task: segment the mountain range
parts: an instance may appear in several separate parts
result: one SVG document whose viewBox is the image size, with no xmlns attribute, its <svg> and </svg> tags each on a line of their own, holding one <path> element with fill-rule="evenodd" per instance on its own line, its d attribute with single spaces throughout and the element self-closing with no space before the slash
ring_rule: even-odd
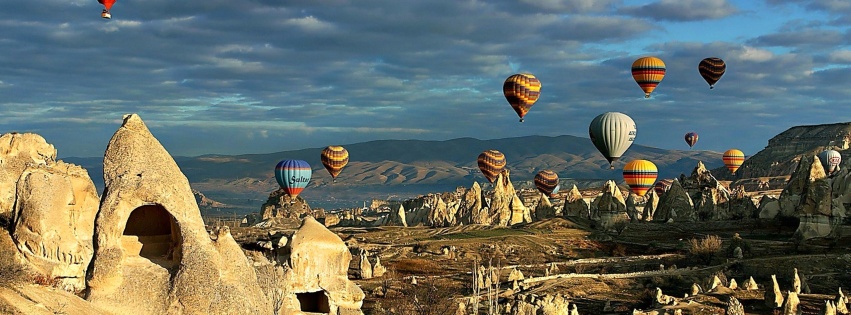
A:
<svg viewBox="0 0 851 315">
<path fill-rule="evenodd" d="M 373 199 L 406 198 L 426 193 L 451 190 L 458 186 L 469 187 L 475 180 L 484 185 L 487 181 L 478 169 L 476 159 L 481 152 L 490 149 L 500 150 L 505 155 L 512 180 L 516 186 L 531 187 L 534 176 L 540 170 L 548 169 L 557 172 L 564 185 L 577 182 L 590 184 L 612 179 L 622 183 L 622 168 L 625 162 L 635 159 L 646 159 L 654 162 L 659 169 L 659 178 L 674 178 L 682 173 L 689 174 L 699 160 L 711 168 L 723 166 L 720 152 L 692 150 L 667 150 L 634 144 L 615 165 L 616 170 L 610 170 L 608 163 L 587 138 L 564 135 L 555 137 L 531 136 L 486 140 L 463 138 L 441 141 L 405 140 L 381 140 L 344 145 L 350 155 L 350 161 L 334 183 L 320 161 L 321 148 L 315 148 L 260 154 L 226 155 L 205 155 L 193 157 L 174 157 L 193 187 L 212 199 L 230 205 L 236 212 L 257 211 L 271 192 L 278 188 L 273 172 L 275 166 L 281 159 L 298 159 L 307 161 L 314 169 L 311 182 L 301 195 L 313 206 L 329 209 L 359 206 L 361 202 Z M 85 167 L 100 191 L 102 187 L 102 157 L 80 158 L 69 157 L 62 160 Z"/>
</svg>

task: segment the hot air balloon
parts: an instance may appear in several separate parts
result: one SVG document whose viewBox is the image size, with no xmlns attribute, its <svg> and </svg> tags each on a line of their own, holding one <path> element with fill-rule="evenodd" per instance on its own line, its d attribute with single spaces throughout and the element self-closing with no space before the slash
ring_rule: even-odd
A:
<svg viewBox="0 0 851 315">
<path fill-rule="evenodd" d="M 638 84 L 645 93 L 645 98 L 649 98 L 651 93 L 655 90 L 656 86 L 661 82 L 665 75 L 666 71 L 666 67 L 664 63 L 661 59 L 654 57 L 643 57 L 636 60 L 632 65 L 632 75 L 637 84 Z"/>
<path fill-rule="evenodd" d="M 286 193 L 294 199 L 309 183 L 312 173 L 311 167 L 306 161 L 300 160 L 282 160 L 275 166 L 275 177 L 280 186 L 284 189 Z"/>
<path fill-rule="evenodd" d="M 346 149 L 341 146 L 328 146 L 322 151 L 321 156 L 321 162 L 332 177 L 335 182 L 336 178 L 342 170 L 347 164 L 349 160 L 349 155 Z"/>
<path fill-rule="evenodd" d="M 540 96 L 541 83 L 534 75 L 526 73 L 527 74 L 515 74 L 507 78 L 504 83 L 503 88 L 504 95 L 511 106 L 520 118 L 520 122 L 524 122 L 524 117 Z"/>
<path fill-rule="evenodd" d="M 639 196 L 644 196 L 649 189 L 654 186 L 654 183 L 657 177 L 658 170 L 655 164 L 646 160 L 633 160 L 625 165 L 623 171 L 623 176 L 633 193 Z"/>
<path fill-rule="evenodd" d="M 673 180 L 669 179 L 665 179 L 663 180 L 657 181 L 654 186 L 654 189 L 657 196 L 660 196 L 669 190 L 673 181 Z"/>
<path fill-rule="evenodd" d="M 704 79 L 710 86 L 710 89 L 713 89 L 718 80 L 722 77 L 725 72 L 726 68 L 726 64 L 722 59 L 714 57 L 710 57 L 702 60 L 699 64 L 698 69 L 700 74 Z"/>
<path fill-rule="evenodd" d="M 840 170 L 839 166 L 842 159 L 841 155 L 838 151 L 832 150 L 825 150 L 817 155 L 827 175 L 832 175 L 836 172 Z"/>
<path fill-rule="evenodd" d="M 594 145 L 610 163 L 610 169 L 614 169 L 613 162 L 620 158 L 626 150 L 630 147 L 634 140 L 636 135 L 636 126 L 633 120 L 628 116 L 622 113 L 616 112 L 608 112 L 595 117 L 592 121 L 589 127 L 589 135 Z"/>
<path fill-rule="evenodd" d="M 694 132 L 690 132 L 686 134 L 685 134 L 684 138 L 686 142 L 690 147 L 690 148 L 694 146 L 698 140 L 698 134 Z"/>
<path fill-rule="evenodd" d="M 497 175 L 501 173 L 506 164 L 505 156 L 500 152 L 496 150 L 488 150 L 481 153 L 478 157 L 477 162 L 479 167 L 481 171 L 491 184 L 493 182 Z"/>
<path fill-rule="evenodd" d="M 104 6 L 104 8 L 101 14 L 101 17 L 105 19 L 111 19 L 111 14 L 110 12 L 111 8 L 116 1 L 117 0 L 98 0 L 98 2 Z"/>
<path fill-rule="evenodd" d="M 734 175 L 739 167 L 743 164 L 745 157 L 743 152 L 739 150 L 735 149 L 730 149 L 725 152 L 723 156 L 723 161 L 726 166 L 732 173 Z"/>
<path fill-rule="evenodd" d="M 548 197 L 550 197 L 556 192 L 555 190 L 559 183 L 559 179 L 557 173 L 550 170 L 543 170 L 538 172 L 534 179 L 535 184 L 536 188 Z"/>
</svg>

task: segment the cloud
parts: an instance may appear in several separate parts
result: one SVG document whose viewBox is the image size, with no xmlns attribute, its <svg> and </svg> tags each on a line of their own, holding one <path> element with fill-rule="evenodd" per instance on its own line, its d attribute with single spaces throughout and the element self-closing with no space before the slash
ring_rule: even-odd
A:
<svg viewBox="0 0 851 315">
<path fill-rule="evenodd" d="M 645 5 L 640 6 L 622 7 L 619 12 L 630 15 L 661 21 L 696 21 L 720 19 L 733 15 L 739 12 L 737 8 L 726 0 L 660 0 L 660 1 Z"/>
</svg>

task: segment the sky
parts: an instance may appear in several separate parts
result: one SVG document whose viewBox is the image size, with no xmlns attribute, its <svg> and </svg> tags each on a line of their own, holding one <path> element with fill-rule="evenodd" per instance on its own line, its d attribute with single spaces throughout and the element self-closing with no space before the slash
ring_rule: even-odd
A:
<svg viewBox="0 0 851 315">
<path fill-rule="evenodd" d="M 0 1 L 0 132 L 36 132 L 56 146 L 59 157 L 101 157 L 111 136 L 120 126 L 123 114 L 138 113 L 172 156 L 265 153 L 386 139 L 445 140 L 464 137 L 491 139 L 531 135 L 588 137 L 588 125 L 595 116 L 610 111 L 624 112 L 637 123 L 636 144 L 669 149 L 688 149 L 682 135 L 693 130 L 701 136 L 694 149 L 722 152 L 735 147 L 751 155 L 764 148 L 771 137 L 793 126 L 851 121 L 851 1 L 843 0 L 349 0 L 118 0 L 112 9 L 113 20 L 100 19 L 101 5 L 95 0 Z M 502 94 L 502 82 L 514 73 L 533 73 L 542 83 L 541 96 L 521 124 Z M 645 56 L 657 56 L 667 64 L 667 74 L 648 100 L 629 73 L 633 60 Z M 705 57 L 722 57 L 728 70 L 712 91 L 697 72 L 697 64 Z"/>
</svg>

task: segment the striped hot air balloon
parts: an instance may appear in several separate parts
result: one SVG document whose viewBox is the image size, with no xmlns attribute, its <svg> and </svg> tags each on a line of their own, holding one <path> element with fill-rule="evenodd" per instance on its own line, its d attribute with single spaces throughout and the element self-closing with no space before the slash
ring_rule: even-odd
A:
<svg viewBox="0 0 851 315">
<path fill-rule="evenodd" d="M 341 146 L 328 146 L 322 151 L 321 156 L 321 162 L 332 177 L 336 182 L 336 178 L 347 164 L 349 160 L 349 154 L 346 149 Z"/>
<path fill-rule="evenodd" d="M 483 174 L 487 178 L 490 183 L 493 183 L 497 175 L 501 173 L 504 168 L 506 164 L 506 160 L 504 154 L 496 150 L 488 150 L 483 152 L 478 156 L 477 160 L 478 166 Z"/>
<path fill-rule="evenodd" d="M 636 60 L 632 65 L 631 69 L 633 78 L 645 93 L 645 98 L 650 98 L 650 95 L 665 76 L 666 71 L 666 67 L 664 63 L 661 59 L 654 57 L 643 57 Z"/>
<path fill-rule="evenodd" d="M 657 196 L 661 196 L 669 190 L 673 181 L 673 180 L 669 179 L 665 179 L 663 180 L 657 181 L 654 186 L 654 189 Z"/>
<path fill-rule="evenodd" d="M 538 172 L 534 179 L 535 184 L 536 188 L 548 197 L 550 197 L 556 192 L 555 190 L 559 184 L 559 180 L 558 175 L 554 171 L 548 170 L 543 170 Z"/>
<path fill-rule="evenodd" d="M 710 57 L 702 60 L 699 64 L 698 69 L 700 74 L 704 79 L 710 86 L 710 89 L 714 89 L 714 86 L 720 79 L 726 71 L 726 64 L 722 59 L 714 57 Z"/>
<path fill-rule="evenodd" d="M 827 175 L 832 175 L 836 172 L 840 170 L 840 166 L 842 159 L 841 155 L 838 151 L 832 150 L 825 150 L 817 155 Z"/>
<path fill-rule="evenodd" d="M 594 118 L 589 126 L 589 136 L 592 142 L 596 147 L 610 163 L 610 169 L 614 169 L 613 162 L 620 158 L 631 145 L 634 141 L 637 132 L 635 123 L 630 117 L 622 113 L 616 112 L 607 112 Z"/>
<path fill-rule="evenodd" d="M 654 183 L 657 177 L 658 170 L 655 164 L 646 160 L 633 160 L 625 165 L 623 171 L 623 176 L 633 193 L 639 196 L 644 196 L 651 187 L 654 187 Z"/>
<path fill-rule="evenodd" d="M 725 165 L 732 173 L 734 175 L 739 167 L 744 163 L 745 157 L 743 152 L 737 149 L 730 149 L 725 152 L 723 156 L 723 161 Z"/>
<path fill-rule="evenodd" d="M 281 188 L 283 188 L 287 194 L 293 198 L 296 198 L 301 191 L 307 186 L 310 180 L 312 173 L 311 167 L 306 161 L 300 160 L 282 160 L 275 166 L 275 177 Z"/>
<path fill-rule="evenodd" d="M 694 146 L 698 140 L 698 134 L 694 132 L 690 132 L 686 134 L 685 134 L 684 138 L 686 142 L 690 147 L 690 148 Z"/>
<path fill-rule="evenodd" d="M 503 88 L 504 95 L 511 106 L 520 118 L 520 122 L 524 122 L 524 117 L 540 96 L 541 82 L 532 74 L 525 73 L 523 74 L 515 74 L 507 78 L 504 83 Z"/>
</svg>

